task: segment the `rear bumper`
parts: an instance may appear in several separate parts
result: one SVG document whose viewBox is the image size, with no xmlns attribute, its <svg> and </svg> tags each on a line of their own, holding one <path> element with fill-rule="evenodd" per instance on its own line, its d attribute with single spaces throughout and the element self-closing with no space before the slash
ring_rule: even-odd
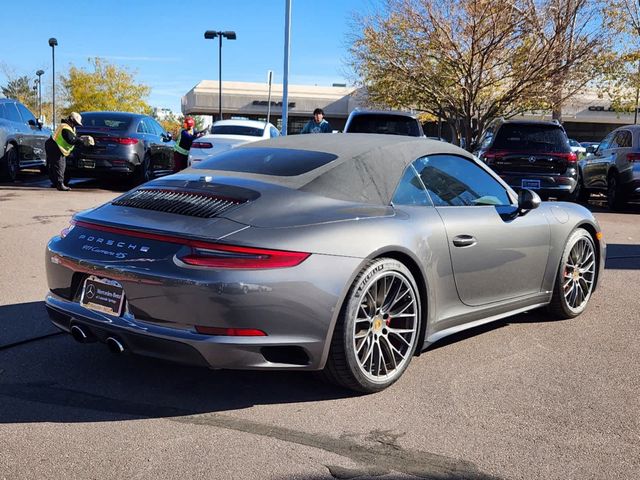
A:
<svg viewBox="0 0 640 480">
<path fill-rule="evenodd" d="M 91 155 L 75 156 L 67 159 L 66 169 L 72 177 L 88 177 L 92 178 L 122 176 L 129 176 L 134 174 L 139 163 L 137 155 L 132 153 L 121 156 L 103 156 Z"/>
<path fill-rule="evenodd" d="M 528 188 L 544 195 L 567 195 L 572 193 L 575 189 L 578 183 L 577 174 L 559 175 L 522 174 L 510 173 L 500 173 L 501 178 L 511 187 L 515 189 Z M 523 187 L 528 181 L 539 182 L 539 188 Z"/>
</svg>

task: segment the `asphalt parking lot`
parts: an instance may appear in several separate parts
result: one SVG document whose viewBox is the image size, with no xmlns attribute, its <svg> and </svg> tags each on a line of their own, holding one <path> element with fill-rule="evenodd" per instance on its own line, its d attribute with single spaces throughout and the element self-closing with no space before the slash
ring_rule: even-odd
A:
<svg viewBox="0 0 640 480">
<path fill-rule="evenodd" d="M 111 478 L 330 479 L 334 478 L 519 479 L 632 479 L 640 477 L 640 286 L 640 206 L 623 213 L 610 213 L 596 199 L 590 206 L 601 224 L 609 247 L 606 271 L 586 313 L 571 321 L 549 321 L 537 310 L 447 338 L 416 359 L 396 385 L 378 394 L 360 396 L 319 382 L 310 374 L 279 372 L 235 372 L 190 368 L 127 355 L 114 356 L 102 345 L 80 345 L 50 326 L 43 304 L 46 287 L 43 250 L 48 239 L 63 229 L 74 212 L 105 202 L 127 188 L 88 181 L 73 181 L 71 193 L 48 188 L 48 180 L 34 172 L 25 172 L 14 185 L 0 184 L 0 433 L 0 479 Z"/>
</svg>

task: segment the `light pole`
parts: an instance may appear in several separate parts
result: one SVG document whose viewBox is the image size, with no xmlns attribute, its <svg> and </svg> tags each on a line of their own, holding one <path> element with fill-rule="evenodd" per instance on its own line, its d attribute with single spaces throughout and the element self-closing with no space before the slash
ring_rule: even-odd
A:
<svg viewBox="0 0 640 480">
<path fill-rule="evenodd" d="M 288 122 L 288 79 L 289 67 L 290 45 L 291 19 L 291 0 L 285 0 L 285 28 L 284 51 L 284 62 L 283 85 L 283 95 L 282 118 L 282 127 L 281 131 L 282 135 L 286 136 L 288 132 L 287 126 Z"/>
<path fill-rule="evenodd" d="M 215 31 L 209 30 L 204 33 L 204 39 L 213 39 L 217 37 L 219 38 L 219 115 L 218 120 L 222 120 L 222 59 L 221 57 L 222 53 L 222 38 L 224 37 L 231 41 L 237 39 L 235 31 Z"/>
<path fill-rule="evenodd" d="M 56 38 L 50 38 L 48 42 L 49 45 L 52 49 L 52 122 L 54 131 L 56 126 L 55 96 L 55 47 L 58 43 Z"/>
<path fill-rule="evenodd" d="M 41 77 L 44 73 L 44 71 L 40 69 L 36 73 L 36 74 L 38 78 L 38 101 L 39 115 L 39 119 L 42 120 L 42 106 L 41 85 Z"/>
</svg>

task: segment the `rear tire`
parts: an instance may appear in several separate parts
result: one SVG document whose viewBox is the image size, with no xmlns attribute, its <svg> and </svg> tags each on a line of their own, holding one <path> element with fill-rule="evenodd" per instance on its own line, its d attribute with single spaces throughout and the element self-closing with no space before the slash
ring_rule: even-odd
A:
<svg viewBox="0 0 640 480">
<path fill-rule="evenodd" d="M 7 144 L 4 157 L 0 161 L 0 179 L 6 181 L 15 182 L 19 168 L 19 164 L 18 153 L 16 147 L 12 144 Z"/>
<path fill-rule="evenodd" d="M 420 330 L 420 299 L 417 285 L 411 273 L 404 264 L 392 258 L 379 258 L 368 263 L 356 277 L 346 298 L 333 333 L 328 361 L 321 375 L 326 380 L 349 389 L 366 393 L 381 391 L 396 382 L 407 368 L 416 349 Z"/>
<path fill-rule="evenodd" d="M 573 318 L 579 315 L 585 310 L 592 293 L 597 271 L 597 259 L 594 241 L 589 233 L 581 228 L 577 228 L 569 237 L 566 243 L 557 273 L 551 302 L 546 309 L 556 319 L 566 319 Z"/>
<path fill-rule="evenodd" d="M 139 185 L 147 182 L 152 180 L 151 160 L 149 154 L 146 154 L 143 160 L 136 171 L 134 175 L 133 181 L 135 185 Z"/>
<path fill-rule="evenodd" d="M 619 211 L 625 209 L 625 199 L 622 190 L 621 191 L 618 175 L 617 173 L 613 173 L 609 175 L 607 182 L 607 203 L 610 210 L 615 211 Z"/>
</svg>

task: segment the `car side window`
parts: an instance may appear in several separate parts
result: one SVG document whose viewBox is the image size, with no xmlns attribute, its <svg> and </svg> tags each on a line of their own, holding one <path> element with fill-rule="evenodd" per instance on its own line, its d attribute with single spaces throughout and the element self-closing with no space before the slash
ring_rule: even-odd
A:
<svg viewBox="0 0 640 480">
<path fill-rule="evenodd" d="M 138 125 L 137 129 L 137 133 L 147 133 L 146 124 L 145 126 L 144 120 L 141 120 Z"/>
<path fill-rule="evenodd" d="M 5 111 L 5 107 L 3 103 L 0 103 L 0 118 L 5 119 L 7 119 L 6 113 Z"/>
<path fill-rule="evenodd" d="M 597 150 L 600 151 L 610 148 L 610 144 L 611 144 L 614 133 L 612 132 L 603 139 L 600 143 Z"/>
<path fill-rule="evenodd" d="M 154 134 L 158 136 L 162 136 L 165 133 L 163 128 L 162 127 L 156 120 L 151 118 L 147 118 L 146 120 Z"/>
<path fill-rule="evenodd" d="M 623 148 L 630 147 L 632 146 L 631 135 L 630 131 L 622 130 L 620 131 L 619 131 L 615 138 L 615 142 L 619 148 Z"/>
<path fill-rule="evenodd" d="M 280 134 L 278 130 L 274 127 L 270 127 L 270 137 L 272 138 L 280 136 Z"/>
<path fill-rule="evenodd" d="M 391 202 L 395 205 L 424 206 L 432 206 L 424 186 L 417 173 L 413 165 L 409 165 L 397 187 Z"/>
<path fill-rule="evenodd" d="M 34 115 L 23 105 L 19 103 L 16 104 L 16 105 L 22 117 L 24 123 L 28 124 L 30 120 L 35 124 L 36 123 L 36 119 Z"/>
<path fill-rule="evenodd" d="M 471 160 L 460 156 L 445 154 L 425 156 L 414 163 L 432 201 L 435 206 L 463 206 L 512 205 L 506 189 L 484 169 Z"/>
<path fill-rule="evenodd" d="M 15 103 L 6 103 L 4 104 L 5 108 L 6 118 L 11 121 L 14 122 L 20 123 L 24 123 L 18 111 Z"/>
</svg>

